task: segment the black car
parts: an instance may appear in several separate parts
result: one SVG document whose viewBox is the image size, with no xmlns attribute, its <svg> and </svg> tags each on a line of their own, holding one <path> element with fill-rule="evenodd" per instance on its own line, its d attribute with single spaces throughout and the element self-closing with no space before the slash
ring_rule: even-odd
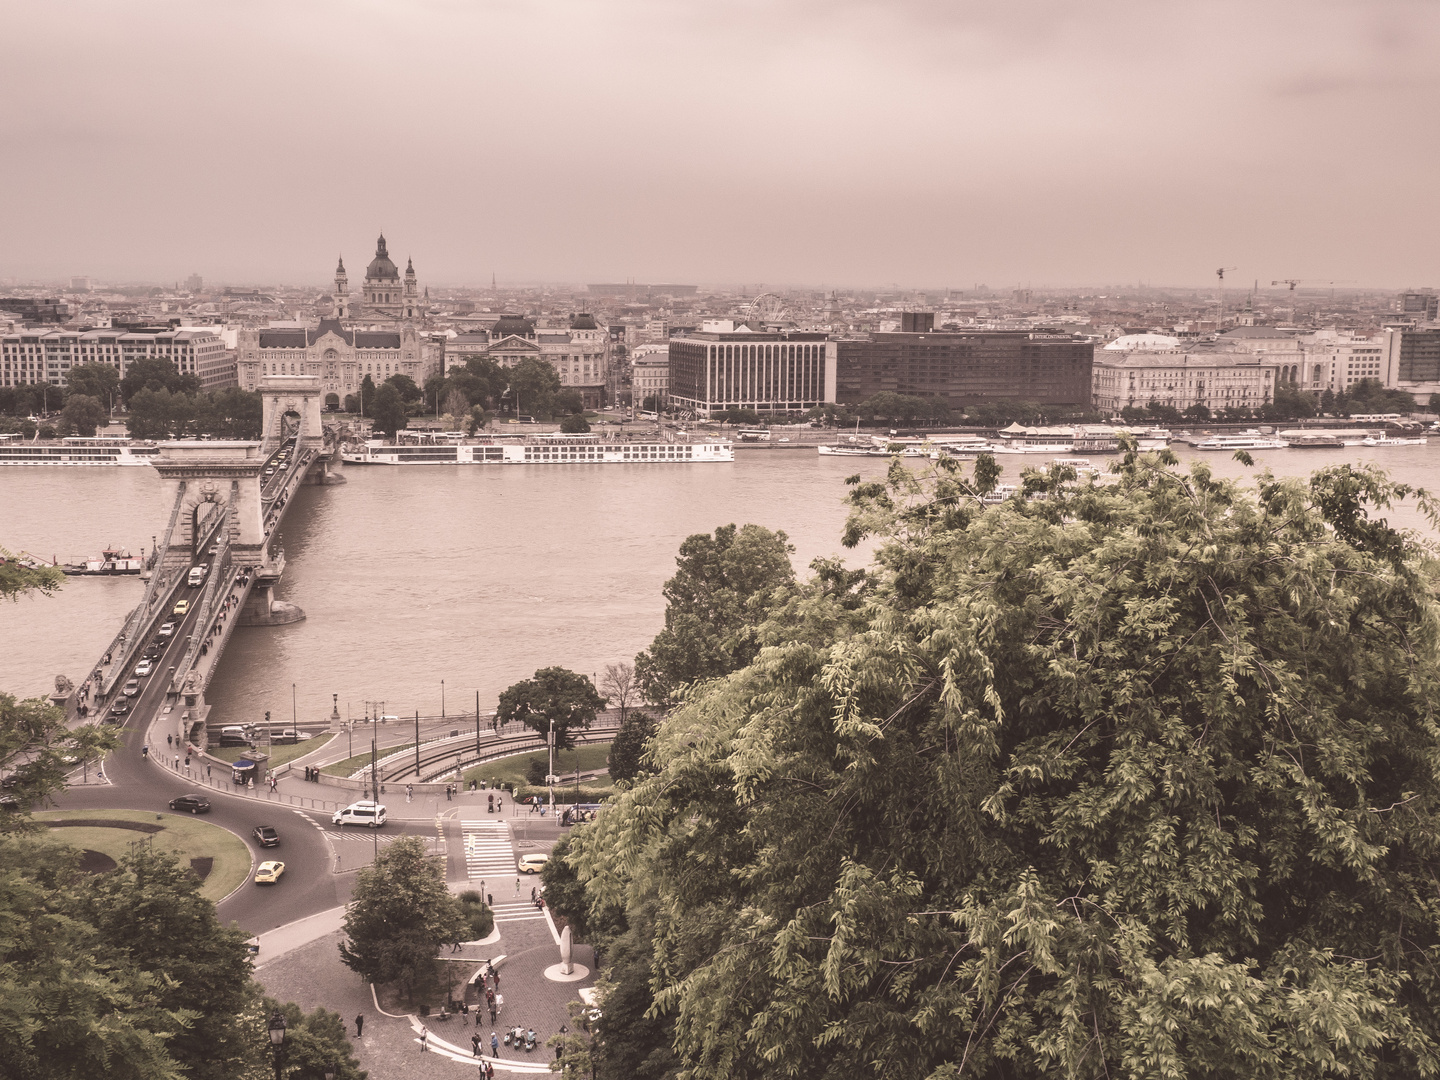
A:
<svg viewBox="0 0 1440 1080">
<path fill-rule="evenodd" d="M 280 838 L 278 832 L 273 826 L 265 825 L 260 825 L 253 828 L 252 835 L 259 846 L 266 848 L 279 846 Z"/>
<path fill-rule="evenodd" d="M 211 808 L 211 803 L 205 796 L 193 793 L 177 797 L 169 802 L 169 808 L 173 810 L 189 811 L 193 814 L 208 813 Z"/>
<path fill-rule="evenodd" d="M 113 717 L 122 717 L 126 715 L 131 711 L 133 703 L 129 698 L 121 696 L 110 706 L 110 715 Z"/>
</svg>

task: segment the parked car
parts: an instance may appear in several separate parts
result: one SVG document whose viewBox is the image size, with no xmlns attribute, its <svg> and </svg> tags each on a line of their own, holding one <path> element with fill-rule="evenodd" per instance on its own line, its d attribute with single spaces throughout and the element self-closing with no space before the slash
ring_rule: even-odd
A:
<svg viewBox="0 0 1440 1080">
<path fill-rule="evenodd" d="M 252 831 L 252 835 L 258 845 L 266 848 L 280 846 L 280 837 L 278 831 L 271 825 L 258 825 Z"/>
<path fill-rule="evenodd" d="M 259 884 L 276 884 L 285 870 L 285 863 L 276 861 L 267 861 L 260 864 L 254 876 L 254 883 Z"/>
<path fill-rule="evenodd" d="M 169 803 L 169 808 L 173 810 L 189 811 L 193 814 L 208 813 L 211 808 L 211 804 L 207 797 L 196 793 L 191 793 L 172 799 Z"/>
</svg>

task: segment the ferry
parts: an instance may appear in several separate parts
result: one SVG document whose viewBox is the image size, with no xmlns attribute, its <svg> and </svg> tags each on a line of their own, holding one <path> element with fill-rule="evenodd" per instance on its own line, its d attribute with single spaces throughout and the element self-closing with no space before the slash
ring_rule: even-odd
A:
<svg viewBox="0 0 1440 1080">
<path fill-rule="evenodd" d="M 514 437 L 482 436 L 464 441 L 393 443 L 380 439 L 367 440 L 363 445 L 344 448 L 341 455 L 344 463 L 357 465 L 520 464 L 681 463 L 734 461 L 733 444 L 727 440 L 622 442 L 604 441 L 594 435 L 568 435 L 556 433 Z"/>
<path fill-rule="evenodd" d="M 1195 449 L 1204 450 L 1244 450 L 1286 448 L 1288 443 L 1283 439 L 1267 436 L 1255 429 L 1235 434 L 1222 434 L 1212 435 L 1193 444 Z"/>
<path fill-rule="evenodd" d="M 0 435 L 0 466 L 44 465 L 57 466 L 147 466 L 159 454 L 159 448 L 154 442 L 135 442 L 124 436 L 69 437 L 56 441 L 22 441 L 18 435 Z"/>
<path fill-rule="evenodd" d="M 118 575 L 139 575 L 144 567 L 144 559 L 133 556 L 128 550 L 117 548 L 106 548 L 101 555 L 89 558 L 82 563 L 66 564 L 63 569 L 67 575 L 101 575 L 105 576 Z"/>
<path fill-rule="evenodd" d="M 818 453 L 825 456 L 871 457 L 938 458 L 940 453 L 935 447 L 918 438 L 902 437 L 883 438 L 873 435 L 869 442 L 857 442 L 822 444 L 817 447 Z"/>
<path fill-rule="evenodd" d="M 1286 444 L 1289 448 L 1300 449 L 1343 449 L 1346 444 L 1341 438 L 1330 434 L 1310 433 L 1298 437 L 1288 439 Z"/>
<path fill-rule="evenodd" d="M 1428 440 L 1425 436 L 1411 437 L 1403 437 L 1387 436 L 1382 434 L 1367 437 L 1359 441 L 1357 445 L 1371 447 L 1426 445 Z"/>
<path fill-rule="evenodd" d="M 1069 454 L 1075 449 L 1076 431 L 1071 427 L 1025 428 L 1016 423 L 998 432 L 1001 441 L 994 444 L 989 452 L 999 454 Z"/>
</svg>

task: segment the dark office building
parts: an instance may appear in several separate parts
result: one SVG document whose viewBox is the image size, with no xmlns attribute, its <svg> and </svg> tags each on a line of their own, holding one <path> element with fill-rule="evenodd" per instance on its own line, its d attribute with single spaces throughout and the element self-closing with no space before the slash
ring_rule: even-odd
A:
<svg viewBox="0 0 1440 1080">
<path fill-rule="evenodd" d="M 1003 400 L 1022 400 L 1041 404 L 1090 406 L 1094 344 L 1059 333 L 1023 331 L 901 332 L 872 333 L 868 339 L 837 341 L 836 399 L 839 404 L 856 404 L 884 390 L 909 396 L 940 397 L 954 409 L 966 404 Z"/>
<path fill-rule="evenodd" d="M 1396 377 L 1400 383 L 1440 383 L 1440 329 L 1407 330 L 1401 331 L 1396 368 Z"/>
</svg>

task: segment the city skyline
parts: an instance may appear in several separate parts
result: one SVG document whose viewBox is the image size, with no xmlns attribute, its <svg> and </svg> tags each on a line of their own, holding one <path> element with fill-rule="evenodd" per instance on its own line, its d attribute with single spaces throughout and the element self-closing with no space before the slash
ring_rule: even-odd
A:
<svg viewBox="0 0 1440 1080">
<path fill-rule="evenodd" d="M 169 4 L 10 8 L 0 13 L 0 32 L 17 45 L 0 81 L 11 108 L 0 131 L 16 167 L 0 178 L 0 197 L 12 211 L 0 227 L 0 278 L 171 281 L 196 271 L 213 282 L 322 282 L 339 249 L 359 260 L 366 238 L 382 228 L 434 285 L 635 280 L 787 283 L 817 287 L 1062 288 L 1135 281 L 1204 288 L 1220 266 L 1236 266 L 1236 284 L 1293 277 L 1391 289 L 1433 282 L 1436 224 L 1424 210 L 1440 153 L 1419 124 L 1440 94 L 1427 60 L 1440 33 L 1440 11 L 1425 3 L 1158 7 L 1125 1 L 1078 9 L 1042 1 L 1012 5 L 901 3 L 663 5 L 631 0 L 603 5 L 517 3 L 479 11 L 448 4 L 183 9 Z"/>
</svg>

